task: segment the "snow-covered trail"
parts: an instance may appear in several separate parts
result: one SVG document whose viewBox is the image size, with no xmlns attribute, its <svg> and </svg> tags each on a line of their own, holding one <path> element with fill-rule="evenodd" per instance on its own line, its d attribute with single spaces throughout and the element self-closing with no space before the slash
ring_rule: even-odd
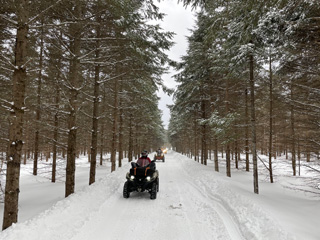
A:
<svg viewBox="0 0 320 240">
<path fill-rule="evenodd" d="M 228 213 L 219 203 L 214 202 L 219 200 L 212 198 L 208 198 L 206 193 L 202 193 L 201 188 L 194 183 L 183 167 L 183 160 L 175 158 L 175 154 L 171 153 L 166 155 L 166 163 L 158 162 L 157 166 L 160 176 L 160 190 L 156 200 L 149 200 L 149 193 L 132 193 L 129 199 L 122 198 L 122 183 L 117 192 L 111 198 L 104 202 L 97 213 L 92 215 L 76 235 L 72 239 L 76 240 L 95 239 L 105 239 L 105 235 L 110 239 L 174 239 L 178 240 L 193 239 L 236 239 L 244 239 L 240 231 Z"/>
<path fill-rule="evenodd" d="M 180 154 L 171 151 L 167 154 L 165 163 L 157 162 L 160 178 L 160 189 L 156 200 L 151 200 L 148 193 L 131 193 L 131 197 L 125 200 L 122 196 L 123 185 L 126 180 L 125 176 L 130 167 L 128 163 L 114 172 L 105 175 L 90 186 L 86 186 L 67 198 L 63 199 L 47 210 L 24 222 L 19 223 L 0 233 L 0 239 L 13 240 L 21 239 L 28 240 L 85 240 L 89 239 L 100 240 L 116 240 L 173 239 L 177 240 L 194 239 L 204 240 L 209 239 L 230 240 L 272 240 L 276 239 L 287 240 L 296 239 L 285 231 L 278 219 L 273 218 L 274 214 L 270 214 L 268 209 L 276 209 L 272 204 L 267 208 L 260 203 L 266 197 L 260 197 L 252 193 L 252 181 L 250 175 L 240 173 L 232 178 L 227 178 L 223 174 L 215 172 L 212 167 L 202 165 Z M 309 210 L 314 212 L 319 204 L 313 200 L 316 208 Z M 285 210 L 282 214 L 286 215 Z"/>
</svg>

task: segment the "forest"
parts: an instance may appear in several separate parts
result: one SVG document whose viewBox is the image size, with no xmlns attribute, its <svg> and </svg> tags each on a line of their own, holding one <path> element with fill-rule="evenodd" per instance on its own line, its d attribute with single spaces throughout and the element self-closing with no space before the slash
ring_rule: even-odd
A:
<svg viewBox="0 0 320 240">
<path fill-rule="evenodd" d="M 320 164 L 319 148 L 320 142 L 320 7 L 317 0 L 272 0 L 268 1 L 246 0 L 176 0 L 187 6 L 192 6 L 197 13 L 196 26 L 188 40 L 190 47 L 179 63 L 170 60 L 167 54 L 173 44 L 172 40 L 174 33 L 163 30 L 159 25 L 150 23 L 164 17 L 152 0 L 48 0 L 44 1 L 10 0 L 0 0 L 0 102 L 0 174 L 1 199 L 4 203 L 3 230 L 9 227 L 18 220 L 20 166 L 28 161 L 33 161 L 33 175 L 37 175 L 39 161 L 52 161 L 51 181 L 56 182 L 57 161 L 65 161 L 65 198 L 74 193 L 76 157 L 86 155 L 90 164 L 88 184 L 95 183 L 96 166 L 106 161 L 111 161 L 111 172 L 121 165 L 124 157 L 131 161 L 144 149 L 151 151 L 164 144 L 167 134 L 162 124 L 156 91 L 160 89 L 174 96 L 174 104 L 170 106 L 171 118 L 168 130 L 168 137 L 173 149 L 188 156 L 206 166 L 208 159 L 214 159 L 215 171 L 219 171 L 219 154 L 226 157 L 226 176 L 231 177 L 231 162 L 237 169 L 239 161 L 245 161 L 247 171 L 253 171 L 254 192 L 259 193 L 257 165 L 261 154 L 269 155 L 269 162 L 264 162 L 273 183 L 273 160 L 284 154 L 291 163 L 293 176 L 299 175 L 300 162 L 314 162 Z M 179 85 L 174 91 L 166 87 L 160 76 L 167 71 L 168 66 L 174 66 L 178 72 L 174 77 Z M 312 171 L 320 172 L 316 166 Z"/>
<path fill-rule="evenodd" d="M 166 71 L 165 64 L 170 63 L 166 51 L 173 44 L 171 40 L 173 33 L 163 31 L 157 24 L 149 24 L 153 20 L 159 20 L 164 16 L 151 1 L 119 1 L 115 0 L 69 1 L 62 0 L 30 1 L 25 0 L 13 1 L 1 1 L 0 8 L 0 80 L 1 102 L 0 115 L 1 189 L 4 194 L 5 208 L 3 230 L 17 220 L 20 165 L 31 159 L 34 163 L 33 174 L 37 175 L 38 161 L 52 159 L 52 183 L 56 178 L 56 162 L 62 160 L 66 161 L 66 197 L 74 192 L 75 158 L 81 154 L 87 154 L 91 164 L 89 184 L 95 183 L 95 174 L 96 164 L 103 164 L 103 153 L 111 153 L 111 171 L 114 171 L 117 163 L 121 167 L 121 160 L 127 156 L 131 162 L 133 156 L 138 155 L 142 149 L 153 149 L 164 143 L 165 130 L 162 125 L 156 92 L 160 88 L 166 91 L 171 91 L 163 85 L 160 75 Z"/>
<path fill-rule="evenodd" d="M 254 179 L 254 192 L 259 194 L 257 163 L 261 161 L 268 170 L 271 184 L 273 180 L 273 168 L 272 163 L 279 156 L 284 155 L 291 163 L 293 176 L 300 175 L 300 167 L 303 162 L 315 161 L 318 167 L 311 169 L 319 174 L 320 120 L 320 6 L 317 1 L 283 0 L 257 1 L 252 0 L 234 1 L 197 1 L 185 0 L 184 3 L 199 9 L 196 26 L 188 40 L 189 47 L 181 62 L 176 66 L 180 72 L 174 76 L 179 84 L 174 94 L 175 103 L 171 108 L 171 118 L 169 126 L 169 140 L 176 150 L 206 165 L 209 158 L 215 162 L 215 170 L 219 172 L 219 160 L 218 153 L 222 152 L 226 160 L 226 175 L 231 178 L 231 161 L 237 169 L 241 153 L 245 153 L 246 171 L 253 171 Z M 264 161 L 258 155 L 268 155 L 268 161 Z"/>
</svg>

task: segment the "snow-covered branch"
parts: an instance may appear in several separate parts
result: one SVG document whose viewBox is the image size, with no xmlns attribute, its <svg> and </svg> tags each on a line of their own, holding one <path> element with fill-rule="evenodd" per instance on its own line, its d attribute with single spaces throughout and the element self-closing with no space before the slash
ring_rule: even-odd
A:
<svg viewBox="0 0 320 240">
<path fill-rule="evenodd" d="M 0 17 L 9 22 L 15 25 L 19 24 L 15 21 L 9 18 L 5 15 L 4 14 L 0 14 Z"/>
<path fill-rule="evenodd" d="M 62 2 L 62 0 L 58 0 L 58 1 L 47 8 L 40 13 L 35 16 L 29 20 L 27 24 L 29 25 L 38 18 L 42 16 L 44 14 L 49 10 L 61 2 Z"/>
</svg>

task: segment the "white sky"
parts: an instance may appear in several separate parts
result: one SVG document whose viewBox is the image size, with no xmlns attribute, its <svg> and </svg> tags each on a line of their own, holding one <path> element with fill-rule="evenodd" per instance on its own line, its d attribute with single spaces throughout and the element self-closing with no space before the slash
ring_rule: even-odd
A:
<svg viewBox="0 0 320 240">
<path fill-rule="evenodd" d="M 179 61 L 181 56 L 185 55 L 187 48 L 187 43 L 186 36 L 190 35 L 189 29 L 192 29 L 194 24 L 195 19 L 194 15 L 191 11 L 190 7 L 187 8 L 183 7 L 182 3 L 177 4 L 178 0 L 164 0 L 160 2 L 156 2 L 156 5 L 160 8 L 160 12 L 167 14 L 164 19 L 160 24 L 165 31 L 171 31 L 176 33 L 176 34 L 173 40 L 175 44 L 168 53 L 169 56 L 172 60 Z M 159 103 L 159 107 L 163 112 L 162 119 L 164 123 L 164 127 L 167 129 L 170 117 L 170 112 L 166 105 L 169 104 L 173 104 L 172 98 L 160 91 L 157 95 L 162 98 Z M 176 88 L 176 83 L 172 77 L 176 73 L 174 69 L 170 69 L 169 74 L 163 75 L 163 79 L 166 86 L 170 88 Z"/>
</svg>

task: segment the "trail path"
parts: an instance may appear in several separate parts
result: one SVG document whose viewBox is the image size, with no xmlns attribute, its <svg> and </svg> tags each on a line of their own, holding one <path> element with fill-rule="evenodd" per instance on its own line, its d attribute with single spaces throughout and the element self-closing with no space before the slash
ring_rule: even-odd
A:
<svg viewBox="0 0 320 240">
<path fill-rule="evenodd" d="M 131 164 L 127 163 L 112 173 L 106 172 L 106 168 L 98 169 L 102 175 L 93 185 L 80 188 L 72 195 L 57 202 L 51 207 L 27 220 L 14 225 L 6 230 L 0 233 L 0 240 L 15 240 L 19 239 L 30 240 L 144 240 L 269 240 L 277 239 L 286 240 L 300 239 L 289 234 L 290 225 L 284 225 L 288 229 L 283 228 L 285 221 L 279 221 L 280 218 L 290 216 L 294 219 L 298 219 L 299 213 L 295 214 L 288 206 L 288 202 L 298 203 L 289 205 L 295 210 L 295 206 L 309 206 L 303 210 L 309 212 L 309 216 L 319 208 L 319 202 L 314 200 L 307 200 L 308 204 L 301 204 L 302 199 L 290 194 L 284 195 L 281 187 L 274 198 L 274 189 L 263 196 L 253 194 L 251 174 L 235 172 L 233 178 L 226 178 L 223 173 L 216 173 L 212 166 L 205 166 L 171 150 L 166 156 L 166 162 L 157 162 L 160 180 L 160 189 L 155 200 L 151 200 L 148 192 L 141 193 L 133 192 L 128 199 L 123 198 L 122 193 L 126 174 L 129 170 Z M 53 186 L 40 182 L 36 184 L 38 191 L 31 191 L 29 186 L 24 192 L 30 191 L 35 195 L 32 202 L 25 200 L 22 210 L 28 207 L 25 203 L 33 204 L 41 198 L 46 198 Z M 317 231 L 299 232 L 300 236 L 311 236 L 307 239 L 317 239 Z M 84 174 L 87 182 L 88 170 L 80 162 L 76 172 Z M 290 196 L 290 200 L 281 205 L 274 204 L 274 199 L 285 199 Z M 311 228 L 316 225 L 315 221 L 309 221 L 307 225 Z M 79 176 L 79 180 L 83 178 Z"/>
<path fill-rule="evenodd" d="M 237 225 L 227 211 L 213 193 L 208 192 L 197 184 L 188 173 L 182 160 L 176 157 L 176 153 L 170 153 L 166 155 L 166 162 L 157 162 L 157 167 L 160 177 L 160 189 L 156 200 L 150 200 L 148 193 L 132 193 L 129 199 L 122 198 L 122 184 L 113 196 L 102 204 L 99 210 L 88 219 L 80 230 L 72 239 L 76 240 L 83 239 L 104 239 L 103 235 L 109 237 L 106 239 L 171 239 L 180 240 L 191 239 L 225 239 L 244 239 Z M 126 180 L 123 175 L 122 183 Z"/>
</svg>

